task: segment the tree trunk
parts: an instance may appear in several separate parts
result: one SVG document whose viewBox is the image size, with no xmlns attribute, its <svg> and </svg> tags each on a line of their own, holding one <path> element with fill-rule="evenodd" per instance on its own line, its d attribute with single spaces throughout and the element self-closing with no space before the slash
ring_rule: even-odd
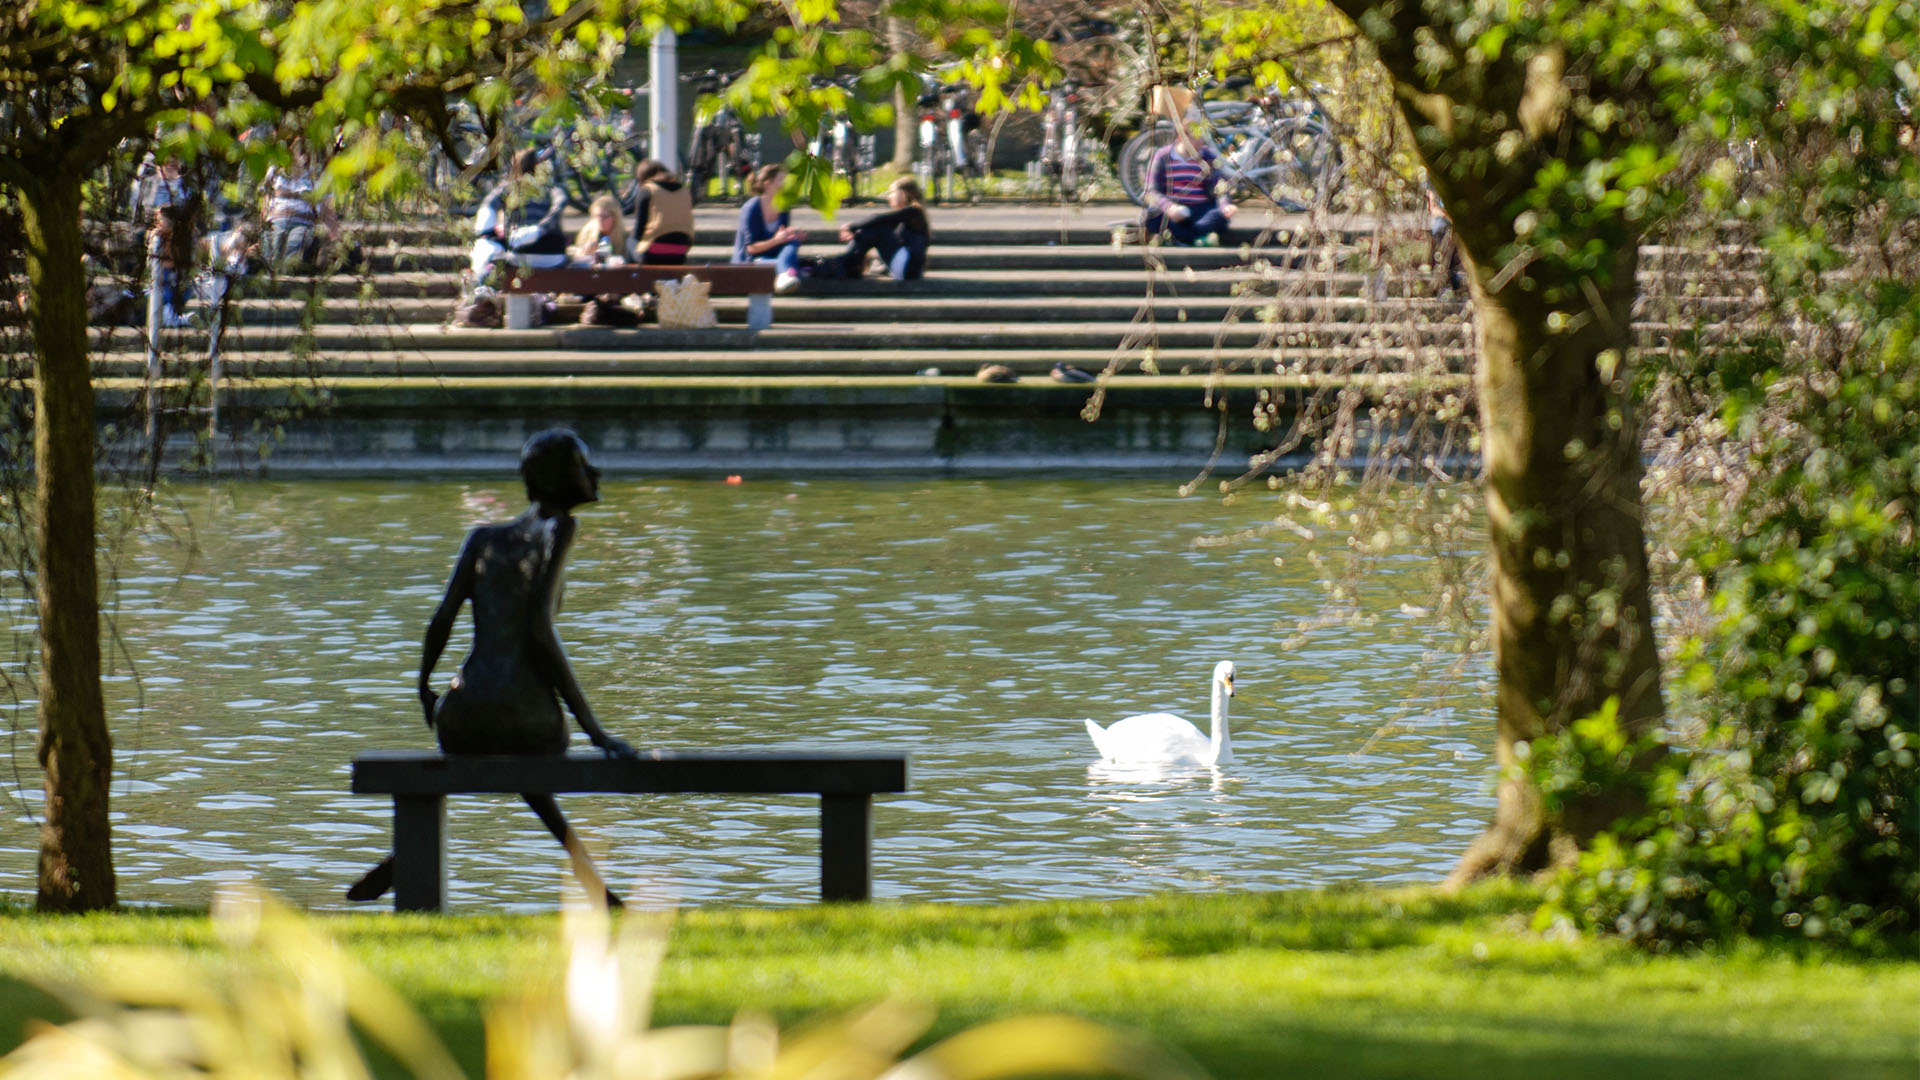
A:
<svg viewBox="0 0 1920 1080">
<path fill-rule="evenodd" d="M 1487 832 L 1472 844 L 1448 880 L 1455 885 L 1492 873 L 1526 872 L 1564 861 L 1586 840 L 1634 806 L 1623 792 L 1603 792 L 1548 815 L 1538 790 L 1523 774 L 1525 746 L 1541 734 L 1558 732 L 1617 697 L 1620 725 L 1631 733 L 1649 730 L 1663 714 L 1658 659 L 1654 643 L 1642 507 L 1640 434 L 1626 390 L 1626 359 L 1633 345 L 1630 316 L 1636 284 L 1637 244 L 1630 239 L 1615 252 L 1608 283 L 1583 282 L 1585 302 L 1563 305 L 1561 330 L 1552 329 L 1554 311 L 1514 283 L 1489 293 L 1487 276 L 1476 265 L 1472 277 L 1478 329 L 1478 386 L 1492 567 L 1492 635 L 1498 683 L 1496 760 L 1501 771 L 1496 814 Z"/>
<path fill-rule="evenodd" d="M 1653 630 L 1641 495 L 1640 431 L 1631 406 L 1629 359 L 1635 349 L 1630 312 L 1636 289 L 1639 237 L 1629 218 L 1587 206 L 1551 206 L 1561 195 L 1540 185 L 1540 170 L 1557 159 L 1576 177 L 1586 165 L 1625 151 L 1633 138 L 1616 126 L 1588 127 L 1588 116 L 1570 107 L 1575 93 L 1597 100 L 1632 89 L 1566 77 L 1563 45 L 1542 25 L 1535 40 L 1518 33 L 1491 56 L 1468 44 L 1466 7 L 1433 1 L 1332 0 L 1374 44 L 1395 85 L 1396 102 L 1447 211 L 1469 272 L 1477 324 L 1476 373 L 1491 560 L 1492 637 L 1496 670 L 1496 761 L 1500 770 L 1497 809 L 1488 830 L 1472 843 L 1448 879 L 1453 886 L 1490 874 L 1527 872 L 1569 859 L 1578 846 L 1637 805 L 1634 785 L 1567 800 L 1552 812 L 1525 768 L 1531 743 L 1617 701 L 1619 725 L 1632 736 L 1657 726 L 1664 710 Z M 1557 245 L 1571 237 L 1525 240 L 1518 229 L 1520 208 L 1535 195 L 1545 195 L 1558 221 L 1575 212 L 1590 216 L 1580 240 L 1607 245 L 1601 266 L 1569 260 Z"/>
<path fill-rule="evenodd" d="M 918 132 L 916 98 L 901 87 L 894 90 L 894 143 L 890 165 L 901 175 L 912 173 Z M 897 16 L 886 16 L 885 28 L 889 52 L 897 57 L 911 48 L 910 34 L 905 20 Z"/>
<path fill-rule="evenodd" d="M 101 690 L 97 571 L 95 542 L 94 409 L 86 341 L 86 286 L 82 258 L 80 178 L 67 176 L 21 188 L 32 304 L 31 324 L 37 351 L 34 404 L 36 593 L 41 651 L 38 677 L 39 761 L 44 771 L 46 799 L 38 877 L 37 907 L 51 911 L 80 911 L 113 907 L 117 903 L 108 811 L 111 747 Z"/>
</svg>

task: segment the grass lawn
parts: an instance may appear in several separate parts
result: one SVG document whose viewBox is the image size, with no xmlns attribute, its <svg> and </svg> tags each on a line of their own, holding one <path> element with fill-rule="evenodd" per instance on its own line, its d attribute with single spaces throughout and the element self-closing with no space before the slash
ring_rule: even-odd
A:
<svg viewBox="0 0 1920 1080">
<path fill-rule="evenodd" d="M 1607 941 L 1542 936 L 1527 929 L 1535 900 L 1523 889 L 1495 886 L 1448 898 L 1425 890 L 1306 892 L 996 906 L 848 906 L 783 910 L 694 909 L 677 916 L 659 988 L 655 1020 L 661 1024 L 724 1022 L 743 1006 L 770 1012 L 784 1025 L 893 994 L 909 994 L 939 1006 L 938 1035 L 1009 1014 L 1066 1012 L 1148 1032 L 1184 1051 L 1216 1077 L 1580 1077 L 1901 1078 L 1920 1076 L 1920 960 L 1865 960 L 1808 948 L 1743 946 L 1729 953 L 1652 956 Z M 473 1075 L 480 1075 L 480 1008 L 553 939 L 552 916 L 430 916 L 317 916 L 318 925 L 417 1004 Z M 55 918 L 16 913 L 0 919 L 0 1049 L 17 1044 L 22 1020 L 53 1006 L 21 979 L 83 971 L 115 944 L 216 948 L 203 914 L 148 914 Z"/>
</svg>

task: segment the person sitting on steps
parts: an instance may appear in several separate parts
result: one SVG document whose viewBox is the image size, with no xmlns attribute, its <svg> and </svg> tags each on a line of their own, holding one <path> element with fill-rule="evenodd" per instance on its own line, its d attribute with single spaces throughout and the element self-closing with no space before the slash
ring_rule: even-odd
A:
<svg viewBox="0 0 1920 1080">
<path fill-rule="evenodd" d="M 1236 209 L 1230 201 L 1216 198 L 1215 190 L 1221 178 L 1215 152 L 1199 138 L 1205 127 L 1204 116 L 1197 109 L 1180 107 L 1178 99 L 1170 95 L 1162 103 L 1162 110 L 1174 118 L 1175 141 L 1155 152 L 1149 168 L 1143 228 L 1145 237 L 1163 235 L 1174 244 L 1193 245 L 1210 242 L 1222 246 L 1233 246 L 1229 225 Z"/>
<path fill-rule="evenodd" d="M 590 205 L 587 223 L 580 229 L 567 253 L 576 264 L 591 267 L 617 264 L 626 257 L 628 247 L 626 227 L 618 200 L 610 195 L 600 195 Z"/>
<path fill-rule="evenodd" d="M 436 731 L 440 749 L 447 754 L 550 755 L 566 751 L 570 731 L 560 708 L 562 702 L 594 745 L 612 757 L 634 757 L 631 746 L 600 727 L 569 665 L 552 621 L 560 602 L 564 564 L 578 529 L 571 509 L 598 500 L 599 470 L 589 462 L 587 446 L 569 429 L 550 429 L 531 436 L 522 449 L 520 469 L 531 505 L 521 516 L 505 523 L 477 526 L 467 534 L 443 598 L 428 624 L 418 676 L 418 694 L 427 726 Z M 620 906 L 617 896 L 607 890 L 583 844 L 571 830 L 550 793 L 526 793 L 521 796 L 568 853 L 584 888 L 605 893 L 609 906 Z M 433 670 L 447 644 L 462 605 L 472 601 L 474 642 L 443 696 L 435 694 L 430 685 Z M 348 900 L 374 900 L 393 888 L 393 860 L 391 855 L 347 891 Z"/>
<path fill-rule="evenodd" d="M 289 146 L 290 164 L 270 166 L 262 181 L 262 219 L 265 223 L 261 246 L 262 258 L 277 268 L 310 272 L 322 266 L 325 244 L 338 225 L 330 200 L 318 194 L 318 178 L 305 142 L 297 138 Z"/>
<path fill-rule="evenodd" d="M 157 167 L 157 181 L 149 192 L 147 204 L 151 211 L 151 222 L 147 235 L 147 250 L 155 266 L 154 280 L 148 284 L 160 295 L 160 323 L 166 327 L 181 327 L 189 325 L 186 308 L 196 251 L 196 235 L 204 203 L 203 197 L 181 174 L 179 164 L 163 160 Z"/>
<path fill-rule="evenodd" d="M 887 192 L 889 211 L 872 216 L 860 223 L 841 227 L 840 238 L 849 245 L 838 261 L 842 276 L 856 279 L 862 277 L 869 251 L 877 255 L 884 270 L 894 281 L 917 280 L 923 276 L 930 240 L 930 230 L 921 190 L 914 178 L 902 176 L 893 181 Z"/>
<path fill-rule="evenodd" d="M 659 160 L 647 158 L 636 167 L 638 190 L 634 221 L 634 260 L 643 265 L 684 265 L 691 245 L 694 228 L 692 192 L 672 170 Z"/>
<path fill-rule="evenodd" d="M 778 196 L 787 173 L 780 164 L 768 164 L 754 174 L 752 188 L 755 194 L 742 206 L 736 231 L 732 260 L 736 263 L 774 263 L 778 269 L 774 289 L 777 294 L 791 293 L 799 286 L 799 247 L 806 233 L 791 227 L 789 211 L 778 208 Z"/>
<path fill-rule="evenodd" d="M 470 267 L 475 283 L 482 281 L 495 262 L 534 268 L 550 268 L 566 264 L 568 241 L 559 223 L 566 204 L 566 192 L 554 184 L 541 185 L 534 174 L 541 160 L 539 151 L 528 147 L 513 155 L 508 177 L 485 196 L 474 218 L 475 241 L 470 258 Z"/>
</svg>

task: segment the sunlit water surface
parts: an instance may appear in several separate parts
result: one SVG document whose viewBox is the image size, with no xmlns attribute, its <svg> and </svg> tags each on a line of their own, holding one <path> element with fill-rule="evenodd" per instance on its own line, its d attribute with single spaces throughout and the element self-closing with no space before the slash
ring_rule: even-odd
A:
<svg viewBox="0 0 1920 1080">
<path fill-rule="evenodd" d="M 873 878 L 880 899 L 975 901 L 1435 880 L 1488 815 L 1491 725 L 1483 676 L 1435 690 L 1415 673 L 1428 641 L 1400 610 L 1415 594 L 1416 555 L 1367 583 L 1378 625 L 1324 630 L 1292 652 L 1278 643 L 1327 602 L 1307 558 L 1312 543 L 1288 533 L 1241 535 L 1272 516 L 1270 501 L 1177 498 L 1170 479 L 838 479 L 610 481 L 601 504 L 584 509 L 560 626 L 575 668 L 604 725 L 640 747 L 891 751 L 911 755 L 911 793 L 876 800 Z M 387 850 L 391 802 L 347 794 L 349 760 L 366 749 L 431 747 L 412 689 L 421 634 L 467 526 L 512 516 L 524 505 L 516 482 L 263 482 L 182 493 L 192 538 L 149 536 L 122 555 L 109 694 L 116 740 L 115 857 L 124 901 L 203 905 L 219 882 L 250 877 L 311 908 L 348 907 L 341 890 Z M 791 904 L 818 895 L 816 798 L 578 795 L 561 799 L 617 887 L 692 903 Z M 512 796 L 450 798 L 449 887 L 454 905 L 536 909 L 555 903 L 564 863 L 560 849 Z M 1158 772 L 1098 765 L 1082 723 L 1165 709 L 1206 725 L 1208 670 L 1221 658 L 1239 665 L 1232 765 Z M 12 717 L 16 802 L 0 856 L 0 895 L 31 892 L 40 801 L 29 703 Z M 442 684 L 465 651 L 464 624 L 439 667 Z"/>
</svg>

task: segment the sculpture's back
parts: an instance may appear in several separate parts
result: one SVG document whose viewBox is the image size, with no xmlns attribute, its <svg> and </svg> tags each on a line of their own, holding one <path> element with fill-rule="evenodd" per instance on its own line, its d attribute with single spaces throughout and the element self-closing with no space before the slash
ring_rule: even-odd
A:
<svg viewBox="0 0 1920 1080">
<path fill-rule="evenodd" d="M 440 748 L 449 753 L 526 754 L 563 752 L 570 736 L 552 676 L 539 664 L 539 633 L 552 634 L 546 600 L 562 568 L 554 560 L 552 521 L 531 515 L 503 525 L 477 527 L 469 536 L 467 548 L 475 563 L 470 601 L 475 632 L 472 647 L 433 713 Z"/>
</svg>

